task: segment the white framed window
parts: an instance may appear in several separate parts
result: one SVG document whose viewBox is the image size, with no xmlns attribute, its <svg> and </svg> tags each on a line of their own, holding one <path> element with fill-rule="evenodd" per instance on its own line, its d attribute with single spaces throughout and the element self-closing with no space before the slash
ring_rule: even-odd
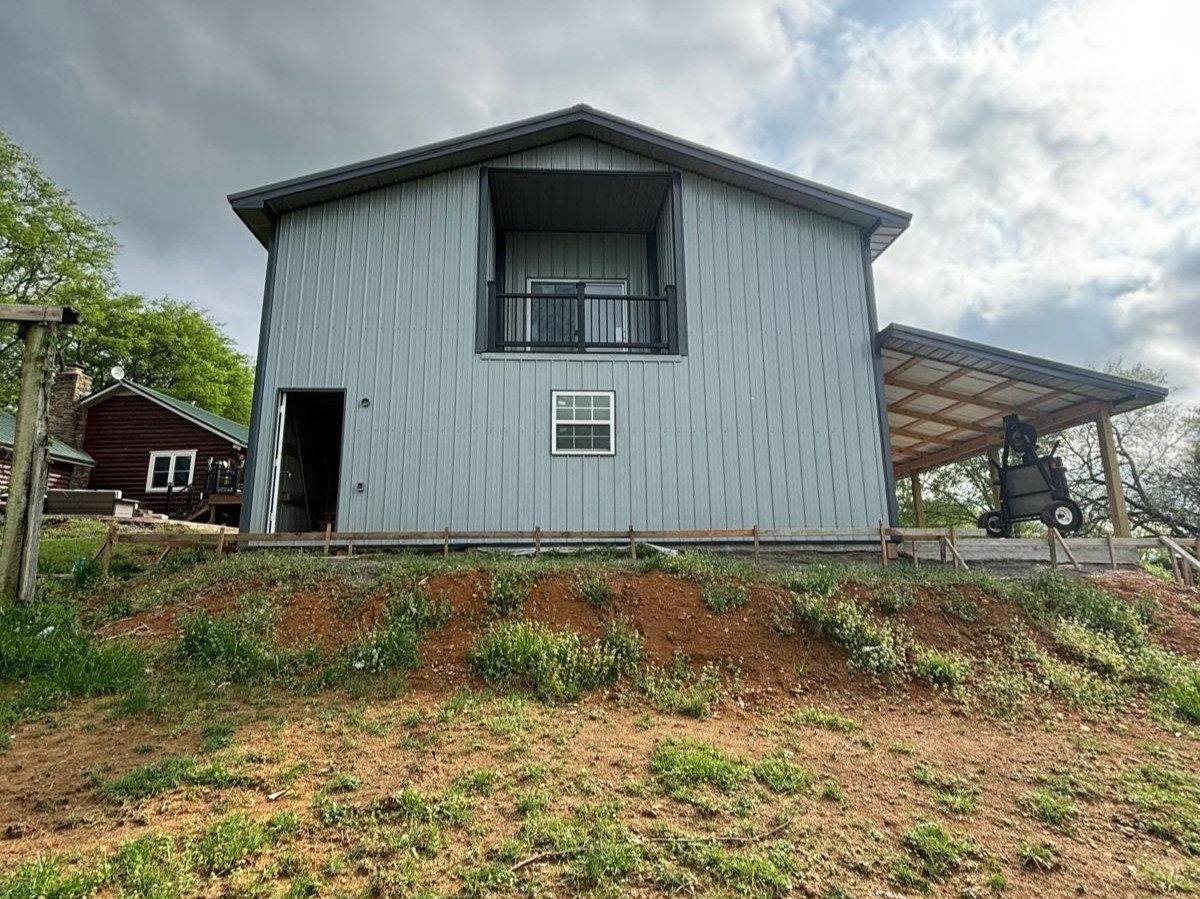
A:
<svg viewBox="0 0 1200 899">
<path fill-rule="evenodd" d="M 552 455 L 615 455 L 615 394 L 611 391 L 552 391 Z"/>
<path fill-rule="evenodd" d="M 166 492 L 169 485 L 177 489 L 185 488 L 192 483 L 195 466 L 196 450 L 151 451 L 147 475 L 146 492 Z"/>
</svg>

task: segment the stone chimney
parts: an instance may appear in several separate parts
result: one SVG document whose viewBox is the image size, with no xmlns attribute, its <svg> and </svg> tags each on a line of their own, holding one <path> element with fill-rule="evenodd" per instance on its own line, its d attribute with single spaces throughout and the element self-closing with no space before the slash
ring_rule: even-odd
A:
<svg viewBox="0 0 1200 899">
<path fill-rule="evenodd" d="M 77 449 L 83 448 L 87 414 L 87 409 L 80 405 L 80 400 L 91 391 L 92 380 L 79 364 L 68 364 L 56 376 L 51 389 L 49 416 L 49 430 L 53 436 Z M 83 487 L 87 482 L 88 468 L 77 468 L 71 479 L 71 487 Z"/>
</svg>

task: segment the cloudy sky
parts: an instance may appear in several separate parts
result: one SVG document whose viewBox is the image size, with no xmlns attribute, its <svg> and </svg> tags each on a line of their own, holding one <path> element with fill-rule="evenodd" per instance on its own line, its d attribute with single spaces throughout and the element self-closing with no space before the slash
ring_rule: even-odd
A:
<svg viewBox="0 0 1200 899">
<path fill-rule="evenodd" d="M 225 194 L 581 102 L 912 211 L 914 225 L 876 264 L 880 316 L 1090 366 L 1119 358 L 1163 368 L 1190 401 L 1200 401 L 1200 94 L 1193 61 L 1200 32 L 1200 5 L 1176 0 L 1036 2 L 1009 0 L 715 0 L 687 4 L 664 0 L 507 0 L 339 0 L 9 0 L 0 39 L 0 127 L 40 158 L 45 169 L 88 210 L 113 218 L 122 248 L 117 272 L 125 289 L 192 300 L 212 310 L 248 353 L 254 351 L 266 254 L 227 208 Z"/>
</svg>

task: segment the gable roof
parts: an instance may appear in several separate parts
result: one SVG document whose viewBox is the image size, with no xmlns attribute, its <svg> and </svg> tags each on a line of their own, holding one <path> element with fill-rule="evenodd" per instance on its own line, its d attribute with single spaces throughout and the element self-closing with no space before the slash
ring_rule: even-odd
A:
<svg viewBox="0 0 1200 899">
<path fill-rule="evenodd" d="M 49 454 L 52 460 L 71 464 L 91 467 L 95 465 L 95 460 L 87 453 L 82 450 L 75 448 L 52 436 L 50 441 Z M 0 410 L 0 446 L 10 449 L 14 446 L 16 417 L 6 411 Z"/>
<path fill-rule="evenodd" d="M 81 401 L 81 406 L 88 407 L 97 404 L 123 391 L 138 395 L 244 448 L 248 445 L 249 433 L 248 427 L 213 413 L 193 404 L 168 395 L 128 380 L 120 380 L 90 395 Z"/>
<path fill-rule="evenodd" d="M 870 232 L 872 255 L 876 258 L 910 224 L 910 213 L 649 128 L 581 104 L 562 110 L 373 159 L 228 195 L 233 210 L 265 247 L 269 244 L 272 223 L 279 214 L 457 167 L 479 163 L 495 157 L 581 135 L 620 147 L 853 224 Z"/>
</svg>

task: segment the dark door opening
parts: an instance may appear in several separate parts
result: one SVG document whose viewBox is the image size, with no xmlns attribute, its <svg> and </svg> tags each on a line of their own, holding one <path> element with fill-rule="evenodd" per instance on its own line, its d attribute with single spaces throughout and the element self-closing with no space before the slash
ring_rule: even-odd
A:
<svg viewBox="0 0 1200 899">
<path fill-rule="evenodd" d="M 276 478 L 275 505 L 271 530 L 278 532 L 309 532 L 323 530 L 328 523 L 336 531 L 336 522 L 344 407 L 344 396 L 341 392 L 289 391 L 283 394 L 279 410 L 280 428 L 275 473 Z"/>
</svg>

